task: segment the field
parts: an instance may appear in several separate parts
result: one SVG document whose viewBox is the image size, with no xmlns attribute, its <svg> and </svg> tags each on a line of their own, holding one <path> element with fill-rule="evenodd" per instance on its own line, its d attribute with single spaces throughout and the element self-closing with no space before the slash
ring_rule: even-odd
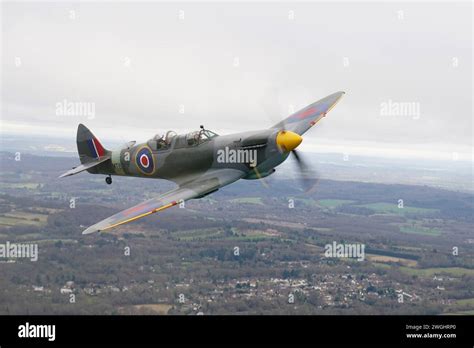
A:
<svg viewBox="0 0 474 348">
<path fill-rule="evenodd" d="M 263 205 L 263 203 L 261 197 L 241 197 L 239 198 L 238 198 L 230 200 L 231 203 L 248 204 L 252 204 Z"/>
<path fill-rule="evenodd" d="M 358 205 L 356 206 L 367 208 L 373 210 L 377 213 L 382 214 L 396 214 L 400 215 L 413 214 L 432 214 L 437 212 L 437 209 L 424 208 L 405 206 L 403 208 L 399 208 L 397 203 L 390 203 L 378 202 L 374 203 Z"/>
<path fill-rule="evenodd" d="M 349 204 L 355 202 L 351 200 L 331 199 L 322 199 L 324 200 L 319 200 L 317 201 L 320 207 L 321 206 L 322 207 L 331 209 L 336 208 L 344 204 Z"/>
<path fill-rule="evenodd" d="M 418 263 L 414 260 L 397 257 L 379 255 L 375 255 L 367 254 L 367 258 L 371 261 L 373 262 L 390 263 L 399 263 L 406 266 L 412 267 L 416 267 Z"/>
<path fill-rule="evenodd" d="M 27 212 L 17 211 L 12 211 L 7 213 L 0 215 L 0 226 L 4 226 L 27 225 L 31 225 L 40 226 L 45 224 L 48 216 L 44 214 L 40 214 Z"/>
<path fill-rule="evenodd" d="M 401 225 L 400 228 L 400 232 L 407 233 L 413 233 L 417 234 L 434 236 L 438 236 L 442 233 L 441 230 L 440 230 L 436 228 L 432 228 L 424 227 L 419 224 L 413 224 L 411 225 L 407 224 L 405 225 Z"/>
<path fill-rule="evenodd" d="M 418 268 L 402 266 L 398 266 L 397 269 L 409 275 L 414 275 L 424 277 L 432 277 L 442 275 L 446 275 L 455 277 L 470 276 L 474 276 L 474 269 L 463 268 L 459 267 L 449 267 L 441 268 L 443 267 L 429 268 Z M 391 268 L 392 266 L 385 264 L 380 263 L 375 265 L 379 267 L 386 268 Z"/>
<path fill-rule="evenodd" d="M 212 238 L 220 236 L 222 233 L 221 229 L 215 228 L 213 229 L 202 229 L 188 230 L 176 232 L 173 235 L 173 237 L 178 239 L 179 240 L 197 240 L 201 239 Z"/>
<path fill-rule="evenodd" d="M 143 304 L 139 305 L 135 305 L 127 308 L 120 307 L 119 311 L 124 314 L 127 314 L 126 310 L 131 308 L 131 313 L 142 313 L 151 314 L 166 315 L 172 307 L 172 305 L 166 304 Z"/>
<path fill-rule="evenodd" d="M 454 315 L 474 315 L 474 298 L 467 298 L 469 299 L 464 299 L 456 300 L 454 304 L 450 310 L 447 314 Z"/>
</svg>

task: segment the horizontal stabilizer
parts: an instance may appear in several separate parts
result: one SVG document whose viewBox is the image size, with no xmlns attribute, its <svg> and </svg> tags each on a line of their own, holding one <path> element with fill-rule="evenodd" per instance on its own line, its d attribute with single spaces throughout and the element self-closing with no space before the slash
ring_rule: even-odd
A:
<svg viewBox="0 0 474 348">
<path fill-rule="evenodd" d="M 82 164 L 70 170 L 59 176 L 59 178 L 74 175 L 83 171 L 91 168 L 110 159 L 110 155 L 107 155 L 102 157 L 95 161 L 87 162 L 89 163 Z"/>
</svg>

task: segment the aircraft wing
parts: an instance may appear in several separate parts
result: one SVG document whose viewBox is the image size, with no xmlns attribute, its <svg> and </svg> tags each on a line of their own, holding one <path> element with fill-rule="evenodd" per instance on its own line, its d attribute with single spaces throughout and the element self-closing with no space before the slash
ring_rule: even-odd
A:
<svg viewBox="0 0 474 348">
<path fill-rule="evenodd" d="M 91 226 L 82 232 L 83 235 L 106 230 L 133 221 L 176 205 L 183 201 L 195 198 L 200 198 L 219 189 L 220 188 L 236 181 L 246 175 L 243 171 L 232 169 L 217 169 L 207 173 L 200 177 L 190 182 L 186 183 L 175 189 L 163 194 L 158 197 L 149 200 L 120 212 Z"/>
<path fill-rule="evenodd" d="M 107 156 L 100 157 L 100 159 L 88 162 L 89 163 L 82 164 L 70 170 L 59 176 L 59 178 L 62 178 L 68 176 L 74 175 L 80 172 L 84 171 L 110 159 L 110 155 L 105 155 Z"/>
<path fill-rule="evenodd" d="M 331 110 L 345 93 L 341 91 L 330 95 L 316 102 L 293 114 L 272 127 L 291 131 L 301 135 L 311 128 L 313 126 Z"/>
</svg>

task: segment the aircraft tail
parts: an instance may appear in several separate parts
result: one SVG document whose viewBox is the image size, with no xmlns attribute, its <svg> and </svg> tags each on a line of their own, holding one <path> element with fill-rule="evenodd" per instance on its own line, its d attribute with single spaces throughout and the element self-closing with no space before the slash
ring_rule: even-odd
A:
<svg viewBox="0 0 474 348">
<path fill-rule="evenodd" d="M 81 163 L 81 165 L 75 167 L 59 176 L 60 178 L 77 174 L 83 171 L 93 172 L 97 172 L 97 166 L 111 159 L 111 151 L 104 148 L 100 142 L 92 133 L 88 128 L 81 124 L 79 124 L 77 132 L 77 137 L 76 139 L 78 151 Z"/>
<path fill-rule="evenodd" d="M 94 161 L 100 161 L 102 158 L 110 156 L 110 151 L 104 148 L 100 142 L 88 128 L 82 124 L 79 124 L 77 131 L 77 137 L 76 139 L 79 156 L 82 164 L 88 163 Z"/>
</svg>

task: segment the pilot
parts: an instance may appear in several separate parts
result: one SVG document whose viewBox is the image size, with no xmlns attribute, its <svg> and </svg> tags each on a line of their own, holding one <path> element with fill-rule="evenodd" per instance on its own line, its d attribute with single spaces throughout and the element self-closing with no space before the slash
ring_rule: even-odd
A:
<svg viewBox="0 0 474 348">
<path fill-rule="evenodd" d="M 197 145 L 200 141 L 201 137 L 201 131 L 197 132 L 195 132 L 194 137 L 194 141 Z"/>
<path fill-rule="evenodd" d="M 157 150 L 163 149 L 167 147 L 167 145 L 164 139 L 164 136 L 159 134 L 156 134 L 154 138 L 154 139 L 156 142 L 156 146 Z"/>
<path fill-rule="evenodd" d="M 157 145 L 158 149 L 163 149 L 168 147 L 168 145 L 166 141 L 165 141 L 163 137 L 162 137 L 157 141 Z"/>
<path fill-rule="evenodd" d="M 164 137 L 165 137 L 165 142 L 167 145 L 167 146 L 171 145 L 172 140 L 176 135 L 176 133 L 175 132 L 170 130 L 171 131 L 168 131 Z"/>
</svg>

